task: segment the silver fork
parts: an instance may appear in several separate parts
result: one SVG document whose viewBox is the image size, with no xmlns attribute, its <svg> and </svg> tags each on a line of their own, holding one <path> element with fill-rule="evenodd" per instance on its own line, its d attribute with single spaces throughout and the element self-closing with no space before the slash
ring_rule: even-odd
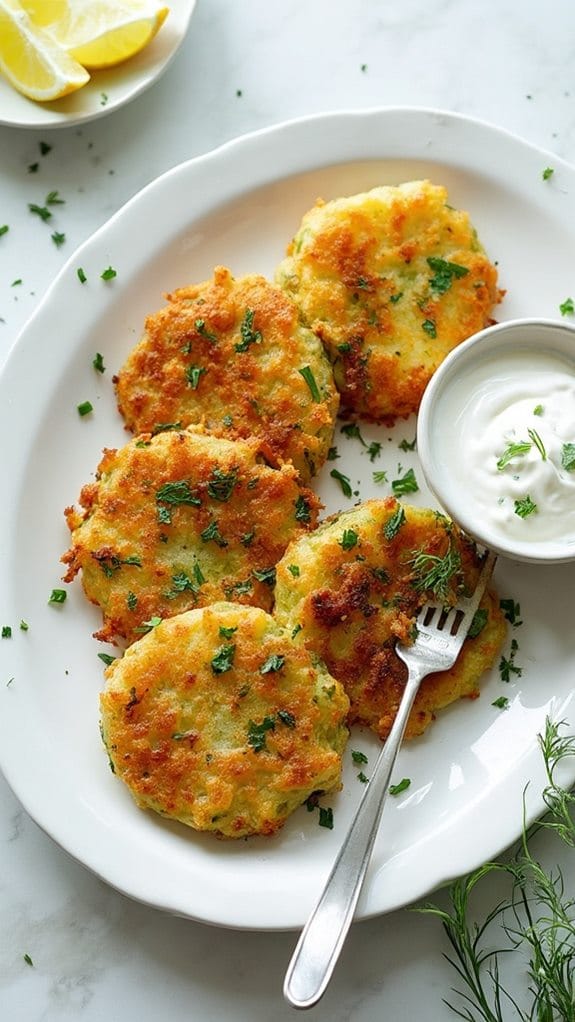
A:
<svg viewBox="0 0 575 1022">
<path fill-rule="evenodd" d="M 406 647 L 398 645 L 396 652 L 408 667 L 408 679 L 392 729 L 382 749 L 350 828 L 333 866 L 322 894 L 303 930 L 287 970 L 284 986 L 284 997 L 294 1008 L 307 1009 L 317 1003 L 326 990 L 351 924 L 371 856 L 389 786 L 389 782 L 412 706 L 422 679 L 432 672 L 449 669 L 455 662 L 493 570 L 496 556 L 487 552 L 475 590 L 470 597 L 462 598 L 447 613 L 440 604 L 426 603 L 417 617 L 418 634 L 413 645 Z"/>
</svg>

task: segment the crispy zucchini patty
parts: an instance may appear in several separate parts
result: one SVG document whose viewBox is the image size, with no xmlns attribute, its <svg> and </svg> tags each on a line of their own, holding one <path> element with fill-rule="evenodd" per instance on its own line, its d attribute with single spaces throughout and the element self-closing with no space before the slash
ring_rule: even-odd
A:
<svg viewBox="0 0 575 1022">
<path fill-rule="evenodd" d="M 271 609 L 277 561 L 294 535 L 315 525 L 319 504 L 315 494 L 300 485 L 295 467 L 287 464 L 276 470 L 262 462 L 259 441 L 228 441 L 194 429 L 142 435 L 119 450 L 106 450 L 99 466 L 96 482 L 83 487 L 80 496 L 81 510 L 67 507 L 66 516 L 73 540 L 62 560 L 69 566 L 64 581 L 71 581 L 81 568 L 83 587 L 89 599 L 102 608 L 104 623 L 97 637 L 110 642 L 118 636 L 132 643 L 159 619 L 226 598 Z"/>
<path fill-rule="evenodd" d="M 223 602 L 182 614 L 164 622 L 128 650 L 106 670 L 106 686 L 101 698 L 102 735 L 115 772 L 128 786 L 139 805 L 198 829 L 229 837 L 274 833 L 314 790 L 329 791 L 340 786 L 341 756 L 347 739 L 346 716 L 349 703 L 341 687 L 303 647 L 294 646 L 289 635 L 263 610 Z"/>
<path fill-rule="evenodd" d="M 387 423 L 417 410 L 426 385 L 435 369 L 456 345 L 488 324 L 494 304 L 499 300 L 496 268 L 487 258 L 467 213 L 451 208 L 445 188 L 419 180 L 394 187 L 384 186 L 347 198 L 318 203 L 307 212 L 277 272 L 277 281 L 298 304 L 304 320 L 324 343 L 334 367 L 336 383 L 342 395 L 342 411 Z"/>
<path fill-rule="evenodd" d="M 144 336 L 129 356 L 115 379 L 119 408 L 129 428 L 135 432 L 154 431 L 167 421 L 183 425 L 202 424 L 210 431 L 229 438 L 256 436 L 267 445 L 268 456 L 278 461 L 292 461 L 306 482 L 321 468 L 327 456 L 339 401 L 330 364 L 317 337 L 300 323 L 298 309 L 285 293 L 261 276 L 253 275 L 235 279 L 225 267 L 216 267 L 213 280 L 180 289 L 167 295 L 168 305 L 147 318 Z"/>
<path fill-rule="evenodd" d="M 414 617 L 427 599 L 438 598 L 447 604 L 455 602 L 459 588 L 472 592 L 481 563 L 473 543 L 446 517 L 434 511 L 401 504 L 393 498 L 369 501 L 323 522 L 315 532 L 291 543 L 277 568 L 275 616 L 281 625 L 297 633 L 294 638 L 321 657 L 334 677 L 343 683 L 351 702 L 350 721 L 369 726 L 383 739 L 388 735 L 397 711 L 406 679 L 406 669 L 395 653 L 396 640 L 409 641 L 413 635 Z M 421 734 L 433 720 L 436 711 L 462 696 L 477 697 L 479 678 L 492 664 L 504 640 L 506 628 L 497 597 L 492 590 L 485 595 L 475 621 L 475 637 L 468 637 L 453 669 L 433 674 L 423 681 L 408 724 L 407 737 Z"/>
</svg>

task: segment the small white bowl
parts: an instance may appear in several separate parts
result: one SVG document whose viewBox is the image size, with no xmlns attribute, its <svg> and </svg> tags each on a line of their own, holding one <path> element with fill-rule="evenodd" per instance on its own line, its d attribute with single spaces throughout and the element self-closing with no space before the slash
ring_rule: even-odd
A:
<svg viewBox="0 0 575 1022">
<path fill-rule="evenodd" d="M 457 347 L 436 371 L 425 392 L 418 417 L 417 436 L 418 451 L 426 481 L 445 511 L 474 539 L 504 556 L 536 564 L 575 560 L 575 470 L 568 471 L 561 463 L 565 443 L 575 443 L 575 327 L 551 320 L 528 319 L 505 322 L 483 330 Z M 533 441 L 529 450 L 510 459 L 503 469 L 497 463 L 510 443 L 527 440 L 527 432 Z M 510 423 L 511 407 L 519 425 L 516 434 L 499 426 Z M 534 490 L 536 510 L 526 515 L 524 499 L 533 500 L 530 490 Z M 557 409 L 562 406 L 565 415 L 562 426 L 557 426 Z M 542 433 L 548 438 L 549 452 L 542 440 Z M 564 391 L 559 381 L 565 380 Z"/>
</svg>

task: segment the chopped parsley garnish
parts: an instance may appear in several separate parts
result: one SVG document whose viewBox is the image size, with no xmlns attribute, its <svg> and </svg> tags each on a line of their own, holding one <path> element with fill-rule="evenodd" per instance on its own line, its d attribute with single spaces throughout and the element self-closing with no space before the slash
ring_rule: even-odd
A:
<svg viewBox="0 0 575 1022">
<path fill-rule="evenodd" d="M 383 529 L 385 539 L 389 541 L 395 537 L 404 523 L 405 521 L 405 514 L 404 510 L 400 505 L 386 523 Z"/>
<path fill-rule="evenodd" d="M 9 225 L 5 224 L 4 225 L 0 225 L 0 236 L 2 236 L 9 232 Z"/>
<path fill-rule="evenodd" d="M 319 826 L 332 830 L 333 828 L 333 809 L 330 807 L 323 807 L 319 806 Z"/>
<path fill-rule="evenodd" d="M 405 452 L 411 451 L 415 451 L 417 448 L 417 437 L 414 437 L 413 441 L 407 441 L 407 439 L 403 439 L 398 445 L 399 449 Z"/>
<path fill-rule="evenodd" d="M 211 667 L 214 674 L 224 674 L 232 668 L 234 660 L 236 648 L 235 644 L 226 644 L 221 646 L 211 661 Z"/>
<path fill-rule="evenodd" d="M 330 476 L 339 482 L 343 493 L 347 498 L 352 498 L 352 490 L 349 477 L 343 474 L 336 469 L 332 469 L 330 472 Z"/>
<path fill-rule="evenodd" d="M 403 296 L 403 292 L 398 292 L 390 296 L 390 303 L 395 304 L 400 301 L 400 300 Z"/>
<path fill-rule="evenodd" d="M 0 634 L 1 638 L 12 638 L 12 629 L 10 625 L 5 625 L 1 627 L 1 632 Z"/>
<path fill-rule="evenodd" d="M 367 783 L 369 779 L 362 770 L 357 775 L 358 780 L 362 783 Z"/>
<path fill-rule="evenodd" d="M 27 965 L 33 967 L 34 963 L 31 957 L 28 953 L 23 954 L 23 959 Z"/>
<path fill-rule="evenodd" d="M 385 470 L 379 470 L 372 473 L 373 482 L 380 485 L 388 482 L 387 473 Z"/>
<path fill-rule="evenodd" d="M 237 626 L 228 626 L 230 627 L 223 626 L 219 626 L 219 634 L 221 638 L 230 639 L 237 630 Z"/>
<path fill-rule="evenodd" d="M 67 591 L 60 589 L 53 589 L 49 598 L 48 603 L 51 604 L 62 604 L 66 601 L 67 595 Z"/>
<path fill-rule="evenodd" d="M 33 203 L 29 203 L 28 206 L 30 212 L 38 216 L 46 223 L 52 216 L 52 212 L 45 206 L 41 206 L 37 204 Z"/>
<path fill-rule="evenodd" d="M 351 750 L 351 754 L 354 764 L 359 765 L 366 765 L 368 762 L 368 758 L 363 752 L 356 750 Z"/>
<path fill-rule="evenodd" d="M 566 300 L 559 305 L 559 308 L 562 316 L 568 315 L 572 315 L 575 311 L 575 304 L 572 298 L 568 297 Z"/>
<path fill-rule="evenodd" d="M 248 729 L 248 743 L 256 753 L 266 749 L 266 732 L 275 730 L 275 718 L 272 716 L 265 716 L 259 725 L 249 720 Z"/>
<path fill-rule="evenodd" d="M 497 708 L 502 709 L 509 709 L 509 701 L 508 697 L 501 696 L 493 701 L 491 705 Z"/>
<path fill-rule="evenodd" d="M 87 277 L 82 267 L 78 267 L 76 273 L 77 271 L 77 276 L 79 280 L 82 284 L 86 283 L 87 279 Z"/>
<path fill-rule="evenodd" d="M 106 106 L 108 102 L 108 94 L 104 92 L 103 91 L 100 95 L 100 105 L 102 106 Z"/>
<path fill-rule="evenodd" d="M 430 268 L 434 271 L 434 275 L 429 281 L 431 289 L 439 294 L 443 294 L 447 292 L 455 279 L 459 279 L 467 275 L 470 271 L 467 267 L 435 257 L 428 257 L 427 262 Z"/>
<path fill-rule="evenodd" d="M 562 468 L 570 472 L 575 470 L 575 443 L 570 442 L 562 444 L 561 460 Z"/>
<path fill-rule="evenodd" d="M 46 206 L 55 205 L 60 205 L 65 204 L 65 200 L 61 199 L 58 191 L 52 191 L 47 194 L 45 201 Z"/>
<path fill-rule="evenodd" d="M 255 531 L 251 530 L 250 532 L 246 533 L 242 536 L 240 540 L 241 544 L 245 547 L 249 547 L 251 544 L 255 536 Z"/>
<path fill-rule="evenodd" d="M 199 498 L 192 493 L 189 483 L 185 480 L 164 483 L 156 492 L 156 501 L 166 504 L 177 505 L 201 506 L 201 502 Z"/>
<path fill-rule="evenodd" d="M 368 447 L 360 431 L 358 424 L 353 422 L 342 425 L 340 432 L 349 438 L 357 438 L 364 447 Z"/>
<path fill-rule="evenodd" d="M 237 468 L 232 468 L 230 472 L 226 473 L 217 467 L 213 469 L 207 488 L 209 496 L 220 502 L 227 502 L 230 498 L 238 480 L 238 472 Z"/>
<path fill-rule="evenodd" d="M 338 351 L 342 354 L 348 354 L 352 349 L 352 345 L 348 342 L 343 342 L 337 346 Z"/>
<path fill-rule="evenodd" d="M 310 391 L 313 401 L 317 403 L 321 403 L 321 395 L 313 373 L 309 365 L 301 368 L 298 371 L 305 381 Z"/>
<path fill-rule="evenodd" d="M 216 335 L 207 329 L 205 322 L 202 318 L 196 319 L 196 320 L 194 325 L 197 333 L 202 337 L 212 343 L 216 343 L 218 339 Z"/>
<path fill-rule="evenodd" d="M 228 599 L 243 595 L 250 594 L 253 592 L 253 586 L 251 580 L 247 578 L 247 580 L 238 582 L 224 589 L 225 594 Z"/>
<path fill-rule="evenodd" d="M 461 559 L 459 553 L 450 543 L 443 557 L 422 551 L 417 551 L 409 563 L 413 572 L 412 586 L 418 591 L 431 591 L 437 599 L 442 600 L 447 597 L 451 583 L 460 570 L 461 566 Z"/>
<path fill-rule="evenodd" d="M 371 462 L 375 460 L 380 456 L 382 447 L 381 443 L 377 441 L 373 441 L 368 444 L 367 452 Z"/>
<path fill-rule="evenodd" d="M 302 631 L 303 626 L 299 623 L 293 628 L 291 635 L 291 638 L 294 639 L 300 631 Z"/>
<path fill-rule="evenodd" d="M 25 632 L 29 630 L 29 626 L 27 622 L 23 619 L 22 619 L 19 626 L 21 631 Z"/>
<path fill-rule="evenodd" d="M 14 280 L 11 285 L 13 287 L 21 285 L 23 282 L 21 278 Z"/>
<path fill-rule="evenodd" d="M 189 591 L 196 594 L 199 588 L 198 584 L 189 577 L 186 573 L 182 571 L 172 576 L 173 588 L 165 593 L 166 598 L 170 599 L 174 599 L 184 592 Z"/>
<path fill-rule="evenodd" d="M 98 372 L 102 374 L 105 372 L 105 367 L 102 353 L 97 352 L 92 361 L 92 365 L 94 369 Z"/>
<path fill-rule="evenodd" d="M 261 666 L 260 669 L 260 674 L 264 675 L 269 673 L 273 673 L 277 672 L 283 668 L 285 661 L 285 656 L 277 654 L 271 654 Z"/>
<path fill-rule="evenodd" d="M 500 599 L 500 607 L 507 621 L 514 627 L 518 627 L 523 623 L 520 617 L 521 612 L 519 603 L 515 602 L 512 598 Z"/>
<path fill-rule="evenodd" d="M 294 578 L 296 577 L 300 577 L 300 569 L 298 565 L 294 564 L 290 564 L 289 566 L 288 564 L 288 570 Z"/>
<path fill-rule="evenodd" d="M 97 656 L 106 666 L 110 666 L 117 658 L 115 656 L 105 653 L 98 653 Z"/>
<path fill-rule="evenodd" d="M 28 173 L 37 173 L 39 169 L 39 165 L 38 161 L 33 163 L 29 164 L 27 169 Z"/>
<path fill-rule="evenodd" d="M 389 793 L 393 796 L 397 796 L 410 787 L 411 779 L 407 778 L 403 778 L 400 782 L 389 787 Z"/>
<path fill-rule="evenodd" d="M 186 370 L 185 375 L 193 390 L 197 389 L 202 375 L 208 371 L 203 367 L 195 365 L 190 365 Z"/>
<path fill-rule="evenodd" d="M 511 640 L 509 657 L 501 656 L 498 667 L 502 682 L 509 682 L 512 673 L 518 677 L 522 677 L 522 668 L 515 665 L 515 657 L 519 648 L 516 638 Z"/>
<path fill-rule="evenodd" d="M 168 525 L 172 524 L 172 513 L 170 509 L 164 505 L 159 504 L 157 508 L 157 519 L 158 523 L 164 525 Z"/>
<path fill-rule="evenodd" d="M 416 492 L 420 489 L 419 488 L 413 468 L 409 468 L 403 476 L 397 479 L 393 480 L 391 484 L 394 495 L 398 496 Z"/>
<path fill-rule="evenodd" d="M 100 275 L 102 280 L 107 281 L 114 279 L 117 275 L 117 271 L 110 265 Z"/>
<path fill-rule="evenodd" d="M 235 350 L 241 353 L 247 351 L 250 346 L 255 343 L 261 343 L 262 339 L 262 335 L 260 331 L 253 328 L 254 315 L 254 311 L 248 308 L 245 313 L 243 320 L 240 327 L 241 341 L 235 345 Z"/>
<path fill-rule="evenodd" d="M 480 608 L 475 612 L 467 633 L 467 638 L 476 638 L 483 630 L 487 624 L 488 616 L 488 612 L 485 608 Z"/>
<path fill-rule="evenodd" d="M 39 141 L 39 147 L 41 155 L 44 156 L 48 154 L 52 150 L 52 146 L 44 141 Z"/>
<path fill-rule="evenodd" d="M 427 319 L 422 322 L 422 328 L 430 337 L 435 339 L 437 335 L 436 329 L 436 325 L 434 321 L 430 319 Z"/>
<path fill-rule="evenodd" d="M 341 539 L 339 543 L 343 550 L 349 550 L 356 546 L 358 542 L 358 534 L 352 529 L 344 529 Z"/>
<path fill-rule="evenodd" d="M 552 176 L 554 173 L 554 168 L 548 167 L 546 167 L 542 172 L 542 179 L 545 180 L 549 180 Z"/>
<path fill-rule="evenodd" d="M 523 498 L 521 498 L 514 501 L 514 512 L 521 518 L 525 518 L 534 513 L 537 513 L 538 509 L 536 504 L 532 500 L 528 494 Z"/>
<path fill-rule="evenodd" d="M 141 559 L 136 555 L 129 555 L 125 559 L 113 554 L 98 553 L 92 554 L 98 562 L 104 574 L 107 578 L 111 578 L 124 565 L 141 567 Z"/>
<path fill-rule="evenodd" d="M 175 422 L 168 422 L 156 423 L 152 431 L 152 435 L 155 436 L 161 433 L 169 431 L 179 431 L 183 429 L 181 421 L 177 421 Z"/>
<path fill-rule="evenodd" d="M 500 458 L 497 460 L 497 470 L 502 471 L 511 460 L 517 457 L 522 456 L 530 451 L 532 446 L 531 442 L 525 441 L 520 441 L 518 442 L 510 442 Z"/>
<path fill-rule="evenodd" d="M 536 416 L 542 416 L 544 412 L 544 408 L 543 405 L 539 404 L 533 409 L 533 415 Z"/>
<path fill-rule="evenodd" d="M 133 611 L 137 606 L 138 602 L 138 598 L 133 591 L 129 591 L 126 598 L 126 602 L 129 610 Z"/>
<path fill-rule="evenodd" d="M 201 539 L 205 542 L 213 541 L 221 548 L 227 547 L 228 543 L 222 536 L 219 530 L 219 526 L 217 520 L 213 519 L 210 523 L 201 533 Z"/>
<path fill-rule="evenodd" d="M 295 519 L 300 522 L 307 523 L 311 522 L 311 510 L 309 502 L 303 495 L 299 495 L 295 503 Z"/>
<path fill-rule="evenodd" d="M 51 238 L 55 245 L 59 247 L 65 243 L 66 237 L 65 233 L 55 231 L 52 233 Z"/>
<path fill-rule="evenodd" d="M 259 570 L 255 569 L 252 572 L 253 577 L 259 581 L 269 586 L 274 586 L 276 579 L 276 570 L 275 566 L 271 566 L 271 567 Z"/>
<path fill-rule="evenodd" d="M 277 716 L 282 723 L 287 727 L 293 729 L 296 725 L 296 719 L 294 715 L 289 711 L 285 710 L 278 710 Z"/>
<path fill-rule="evenodd" d="M 159 626 L 162 622 L 162 618 L 158 616 L 152 616 L 148 621 L 144 621 L 141 626 L 136 627 L 134 630 L 137 633 L 141 634 L 145 634 L 151 631 Z"/>
<path fill-rule="evenodd" d="M 340 456 L 338 452 L 337 447 L 333 446 L 329 448 L 327 454 L 327 461 L 332 461 L 337 460 Z"/>
</svg>

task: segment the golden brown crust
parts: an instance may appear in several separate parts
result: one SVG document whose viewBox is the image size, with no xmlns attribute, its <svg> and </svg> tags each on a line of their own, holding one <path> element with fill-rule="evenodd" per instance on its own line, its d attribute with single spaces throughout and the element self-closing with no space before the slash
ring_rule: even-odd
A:
<svg viewBox="0 0 575 1022">
<path fill-rule="evenodd" d="M 315 205 L 303 218 L 300 229 L 289 246 L 287 257 L 278 269 L 277 280 L 300 307 L 304 320 L 324 342 L 334 367 L 336 382 L 342 396 L 342 411 L 388 424 L 417 410 L 428 379 L 450 350 L 464 339 L 487 325 L 500 295 L 497 288 L 497 270 L 485 255 L 467 213 L 449 207 L 445 188 L 423 181 L 374 189 L 370 192 Z"/>
<path fill-rule="evenodd" d="M 314 533 L 291 543 L 277 569 L 276 605 L 274 613 L 283 627 L 297 629 L 295 641 L 303 643 L 325 661 L 330 672 L 343 683 L 351 702 L 350 721 L 371 727 L 382 739 L 388 735 L 396 713 L 406 679 L 406 669 L 395 653 L 396 640 L 410 641 L 415 616 L 431 592 L 419 587 L 423 575 L 413 562 L 416 554 L 423 551 L 427 567 L 451 552 L 460 563 L 441 599 L 446 603 L 455 602 L 459 585 L 472 592 L 481 564 L 473 544 L 446 518 L 433 511 L 401 505 L 394 499 L 368 501 L 323 523 Z M 467 639 L 455 666 L 450 671 L 437 673 L 423 680 L 406 732 L 408 738 L 422 733 L 434 718 L 434 712 L 461 696 L 476 696 L 479 676 L 492 664 L 505 638 L 505 623 L 494 593 L 486 595 L 480 606 L 487 616 L 479 636 Z"/>
<path fill-rule="evenodd" d="M 126 782 L 138 804 L 200 830 L 209 830 L 228 837 L 275 833 L 288 817 L 315 790 L 329 791 L 340 786 L 341 756 L 347 738 L 346 719 L 348 701 L 340 685 L 301 647 L 296 647 L 266 612 L 233 604 L 221 603 L 173 617 L 137 643 L 106 670 L 106 688 L 101 697 L 102 733 L 115 772 Z"/>
<path fill-rule="evenodd" d="M 267 445 L 269 458 L 275 462 L 292 461 L 306 481 L 320 469 L 327 455 L 339 401 L 329 363 L 315 335 L 300 324 L 297 306 L 279 289 L 257 274 L 235 279 L 227 268 L 216 266 L 213 279 L 166 294 L 168 305 L 147 318 L 144 337 L 132 351 L 115 379 L 119 408 L 129 429 L 136 433 L 156 430 L 162 423 L 201 424 L 211 432 L 231 439 L 256 436 Z M 315 398 L 299 369 L 309 367 L 318 388 Z"/>
<path fill-rule="evenodd" d="M 315 494 L 300 485 L 296 470 L 288 464 L 274 470 L 261 461 L 259 441 L 230 441 L 204 434 L 197 429 L 142 436 L 117 451 L 106 450 L 98 469 L 96 482 L 83 487 L 80 496 L 81 509 L 67 508 L 66 515 L 73 542 L 62 560 L 69 566 L 64 580 L 71 581 L 80 569 L 86 596 L 102 608 L 104 623 L 97 637 L 112 642 L 118 635 L 129 643 L 137 639 L 155 617 L 170 617 L 182 611 L 226 598 L 270 609 L 273 601 L 274 567 L 291 538 L 315 525 L 320 504 Z"/>
</svg>

